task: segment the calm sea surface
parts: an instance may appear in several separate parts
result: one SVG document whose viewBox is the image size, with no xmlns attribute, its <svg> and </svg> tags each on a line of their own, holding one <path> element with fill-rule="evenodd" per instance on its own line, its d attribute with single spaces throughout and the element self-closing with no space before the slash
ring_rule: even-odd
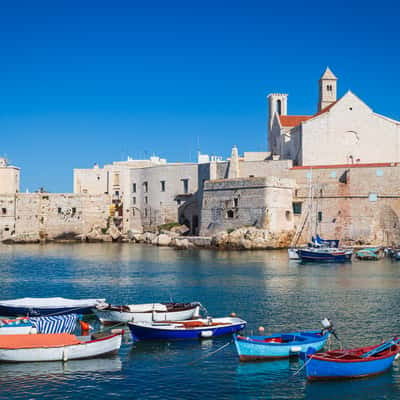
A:
<svg viewBox="0 0 400 400">
<path fill-rule="evenodd" d="M 285 251 L 236 252 L 186 251 L 126 244 L 78 244 L 74 245 L 48 245 L 0 246 L 0 299 L 59 296 L 73 298 L 105 297 L 111 303 L 138 303 L 170 301 L 201 301 L 213 316 L 225 316 L 233 312 L 248 321 L 248 333 L 255 332 L 258 326 L 264 325 L 267 333 L 303 329 L 319 329 L 319 320 L 326 316 L 332 320 L 346 347 L 371 344 L 400 333 L 400 264 L 385 260 L 377 262 L 358 262 L 342 265 L 305 265 L 289 262 Z M 303 372 L 293 375 L 302 365 L 296 361 L 281 361 L 261 363 L 239 363 L 232 344 L 209 358 L 192 363 L 227 343 L 229 338 L 189 342 L 143 343 L 133 345 L 127 333 L 118 356 L 99 359 L 70 361 L 66 363 L 0 364 L 0 399 L 97 399 L 101 398 L 182 399 L 316 399 L 400 399 L 400 363 L 396 362 L 392 370 L 381 376 L 365 380 L 330 383 L 306 383 Z"/>
</svg>

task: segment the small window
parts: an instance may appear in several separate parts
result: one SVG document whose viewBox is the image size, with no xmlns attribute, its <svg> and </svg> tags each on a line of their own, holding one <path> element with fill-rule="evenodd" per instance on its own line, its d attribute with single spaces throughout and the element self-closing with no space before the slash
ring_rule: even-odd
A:
<svg viewBox="0 0 400 400">
<path fill-rule="evenodd" d="M 100 180 L 100 176 L 97 176 L 97 180 Z"/>
<path fill-rule="evenodd" d="M 76 209 L 74 206 L 72 209 L 72 214 L 75 214 L 76 213 Z"/>
<path fill-rule="evenodd" d="M 148 191 L 148 182 L 147 181 L 143 183 L 144 192 L 147 193 Z"/>
<path fill-rule="evenodd" d="M 185 194 L 189 193 L 189 179 L 181 179 L 181 180 L 183 184 L 183 193 Z"/>
<path fill-rule="evenodd" d="M 135 193 L 136 193 L 136 183 L 133 183 L 132 186 L 132 192 Z"/>
<path fill-rule="evenodd" d="M 181 205 L 181 201 L 179 198 L 177 201 L 177 205 Z"/>
<path fill-rule="evenodd" d="M 58 214 L 61 214 L 62 213 L 62 209 L 60 206 L 58 209 Z"/>
<path fill-rule="evenodd" d="M 164 181 L 160 181 L 161 191 L 161 192 L 165 192 L 166 184 L 166 182 Z"/>
<path fill-rule="evenodd" d="M 377 193 L 370 193 L 368 197 L 369 201 L 372 202 L 376 202 L 378 200 L 378 196 Z"/>
<path fill-rule="evenodd" d="M 132 216 L 135 216 L 135 209 L 132 209 Z"/>
<path fill-rule="evenodd" d="M 317 216 L 318 222 L 322 222 L 322 212 L 320 211 L 319 210 Z"/>
<path fill-rule="evenodd" d="M 49 196 L 42 196 L 42 199 L 45 200 L 49 200 Z"/>
<path fill-rule="evenodd" d="M 144 212 L 145 217 L 147 217 L 147 207 L 146 209 L 145 207 Z"/>
<path fill-rule="evenodd" d="M 144 198 L 144 203 L 147 204 L 148 204 L 148 198 L 146 195 Z"/>
<path fill-rule="evenodd" d="M 132 200 L 133 205 L 136 205 L 136 197 L 133 197 Z"/>
<path fill-rule="evenodd" d="M 119 191 L 115 191 L 114 193 L 117 198 L 119 195 Z"/>
<path fill-rule="evenodd" d="M 234 218 L 234 211 L 232 210 L 228 210 L 226 214 L 227 218 L 230 219 Z"/>
<path fill-rule="evenodd" d="M 2 208 L 2 215 L 6 215 L 7 213 L 7 209 L 6 208 Z"/>
<path fill-rule="evenodd" d="M 9 227 L 7 227 L 3 230 L 6 231 L 8 232 L 9 231 Z"/>
<path fill-rule="evenodd" d="M 239 203 L 239 198 L 234 198 L 234 207 L 237 208 Z"/>
<path fill-rule="evenodd" d="M 293 209 L 293 214 L 296 215 L 301 215 L 302 211 L 302 202 L 294 202 L 292 203 Z"/>
</svg>

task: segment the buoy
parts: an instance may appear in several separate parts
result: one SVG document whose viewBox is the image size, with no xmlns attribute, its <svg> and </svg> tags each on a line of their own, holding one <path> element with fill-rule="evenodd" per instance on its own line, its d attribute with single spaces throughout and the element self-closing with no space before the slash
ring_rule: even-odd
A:
<svg viewBox="0 0 400 400">
<path fill-rule="evenodd" d="M 258 329 L 259 332 L 264 332 L 265 330 L 266 329 L 262 326 L 261 325 Z"/>
<path fill-rule="evenodd" d="M 229 315 L 232 317 L 236 317 L 238 315 L 234 312 L 233 312 Z"/>
<path fill-rule="evenodd" d="M 88 323 L 84 321 L 80 320 L 80 324 L 82 331 L 89 331 L 90 327 L 89 323 Z"/>
</svg>

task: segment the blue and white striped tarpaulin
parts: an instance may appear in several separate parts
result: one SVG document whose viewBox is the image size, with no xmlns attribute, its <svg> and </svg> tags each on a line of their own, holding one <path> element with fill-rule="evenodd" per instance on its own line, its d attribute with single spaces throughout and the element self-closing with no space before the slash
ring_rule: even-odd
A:
<svg viewBox="0 0 400 400">
<path fill-rule="evenodd" d="M 38 333 L 73 333 L 75 330 L 77 321 L 82 319 L 82 316 L 78 314 L 68 314 L 64 315 L 43 317 L 33 317 L 29 318 L 32 324 L 37 330 Z"/>
</svg>

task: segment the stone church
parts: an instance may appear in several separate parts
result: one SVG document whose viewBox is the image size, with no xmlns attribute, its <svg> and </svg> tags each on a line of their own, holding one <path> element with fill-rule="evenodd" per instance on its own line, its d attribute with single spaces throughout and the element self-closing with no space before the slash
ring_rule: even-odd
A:
<svg viewBox="0 0 400 400">
<path fill-rule="evenodd" d="M 319 94 L 318 111 L 312 115 L 288 115 L 288 95 L 275 93 L 268 95 L 269 111 L 269 148 L 274 159 L 282 159 L 293 160 L 294 165 L 303 166 L 383 163 L 400 162 L 400 122 L 376 113 L 365 103 L 350 90 L 342 97 L 337 100 L 337 83 L 338 79 L 328 66 L 319 81 Z"/>
</svg>

